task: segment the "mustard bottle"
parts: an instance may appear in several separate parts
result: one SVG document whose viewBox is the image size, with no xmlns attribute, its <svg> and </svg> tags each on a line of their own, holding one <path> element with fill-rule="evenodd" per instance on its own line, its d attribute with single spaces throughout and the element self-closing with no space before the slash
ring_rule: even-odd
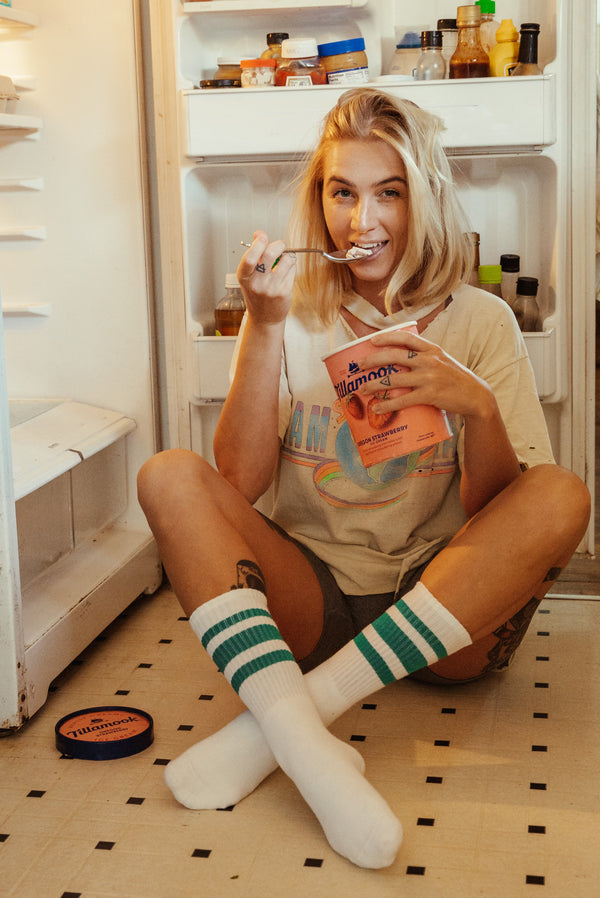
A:
<svg viewBox="0 0 600 898">
<path fill-rule="evenodd" d="M 517 64 L 519 52 L 519 33 L 511 19 L 503 19 L 500 26 L 496 32 L 496 45 L 490 50 L 490 75 L 497 77 L 506 77 Z"/>
</svg>

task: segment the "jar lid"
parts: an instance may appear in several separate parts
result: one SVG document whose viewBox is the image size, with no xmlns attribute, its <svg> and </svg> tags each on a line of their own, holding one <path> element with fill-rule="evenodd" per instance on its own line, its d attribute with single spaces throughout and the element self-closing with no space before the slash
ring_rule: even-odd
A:
<svg viewBox="0 0 600 898">
<path fill-rule="evenodd" d="M 284 40 L 289 38 L 289 33 L 283 32 L 273 32 L 266 35 L 267 44 L 280 44 Z"/>
<path fill-rule="evenodd" d="M 153 743 L 153 720 L 149 713 L 134 708 L 119 706 L 101 706 L 83 709 L 67 715 L 59 720 L 55 726 L 55 747 L 66 756 L 80 759 L 101 761 L 127 757 L 142 751 Z"/>
<path fill-rule="evenodd" d="M 500 283 L 501 279 L 501 265 L 479 265 L 479 282 L 488 284 L 495 283 Z"/>
<path fill-rule="evenodd" d="M 257 58 L 255 59 L 245 59 L 241 60 L 240 65 L 242 69 L 246 68 L 269 67 L 277 67 L 277 60 L 272 58 Z"/>
<path fill-rule="evenodd" d="M 457 7 L 457 27 L 473 25 L 479 25 L 481 21 L 481 10 L 479 6 L 473 5 L 466 5 Z"/>
<path fill-rule="evenodd" d="M 318 50 L 319 56 L 324 57 L 347 53 L 365 51 L 365 42 L 363 38 L 358 38 L 336 41 L 318 45 Z"/>
<path fill-rule="evenodd" d="M 456 18 L 452 19 L 448 18 L 446 19 L 438 19 L 437 24 L 437 28 L 440 30 L 457 30 L 458 27 Z"/>
<path fill-rule="evenodd" d="M 511 272 L 518 272 L 520 268 L 520 257 L 516 254 L 502 254 L 500 258 L 500 263 L 502 271 Z"/>
<path fill-rule="evenodd" d="M 533 296 L 536 296 L 538 288 L 538 278 L 524 276 L 518 278 L 516 290 L 517 294 Z"/>
<path fill-rule="evenodd" d="M 241 87 L 241 79 L 206 79 L 200 81 L 200 88 L 205 89 L 228 88 L 234 88 Z"/>
<path fill-rule="evenodd" d="M 415 32 L 406 32 L 399 43 L 396 46 L 397 49 L 409 49 L 420 48 L 420 42 L 419 35 Z"/>
<path fill-rule="evenodd" d="M 317 42 L 315 38 L 300 38 L 296 39 L 285 39 L 282 43 L 282 58 L 290 59 L 301 58 L 310 58 L 318 56 Z"/>
<path fill-rule="evenodd" d="M 524 31 L 539 33 L 540 29 L 540 25 L 537 23 L 521 23 L 520 28 L 521 33 Z"/>
<path fill-rule="evenodd" d="M 475 4 L 479 6 L 482 14 L 495 14 L 495 0 L 475 0 Z"/>
<path fill-rule="evenodd" d="M 227 273 L 225 276 L 225 288 L 233 288 L 240 287 L 239 281 L 237 275 L 234 273 Z"/>
<path fill-rule="evenodd" d="M 220 67 L 221 65 L 228 66 L 239 66 L 242 57 L 238 56 L 234 57 L 224 57 L 217 57 L 217 63 Z"/>
<path fill-rule="evenodd" d="M 441 30 L 434 30 L 432 31 L 423 31 L 421 34 L 421 45 L 423 48 L 428 47 L 442 47 L 443 36 Z"/>
</svg>

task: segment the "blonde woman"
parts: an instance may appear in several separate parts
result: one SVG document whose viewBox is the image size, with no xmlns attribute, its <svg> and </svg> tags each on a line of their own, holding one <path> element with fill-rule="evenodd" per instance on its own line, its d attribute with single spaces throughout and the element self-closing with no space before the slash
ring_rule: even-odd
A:
<svg viewBox="0 0 600 898">
<path fill-rule="evenodd" d="M 439 119 L 383 92 L 365 88 L 346 92 L 327 116 L 319 144 L 300 183 L 292 244 L 347 251 L 357 246 L 369 254 L 349 266 L 281 253 L 286 244 L 259 230 L 237 269 L 247 307 L 234 378 L 214 439 L 218 472 L 192 452 L 171 449 L 149 460 L 139 474 L 139 495 L 172 585 L 196 635 L 249 709 L 223 729 L 190 748 L 166 767 L 166 780 L 177 800 L 191 808 L 229 807 L 253 790 L 278 764 L 291 777 L 318 818 L 332 847 L 357 865 L 378 869 L 394 862 L 403 833 L 395 813 L 364 777 L 361 756 L 331 735 L 326 726 L 356 702 L 404 675 L 457 684 L 506 668 L 526 630 L 536 606 L 573 553 L 587 526 L 590 499 L 581 481 L 554 461 L 525 346 L 511 311 L 500 299 L 464 284 L 472 263 L 465 224 L 439 137 Z M 377 349 L 364 365 L 393 365 L 404 370 L 391 375 L 391 387 L 410 387 L 410 393 L 377 401 L 374 410 L 383 416 L 420 402 L 447 410 L 454 435 L 434 448 L 370 468 L 363 467 L 321 357 L 333 348 L 396 323 L 416 319 L 420 334 L 376 335 Z M 269 519 L 258 513 L 253 505 L 272 485 L 275 499 Z M 365 401 L 377 392 L 376 382 L 362 386 Z"/>
</svg>

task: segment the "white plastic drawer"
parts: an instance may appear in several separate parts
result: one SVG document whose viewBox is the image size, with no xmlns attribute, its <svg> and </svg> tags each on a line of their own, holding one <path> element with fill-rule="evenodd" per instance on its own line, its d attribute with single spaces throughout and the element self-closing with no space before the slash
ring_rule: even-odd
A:
<svg viewBox="0 0 600 898">
<path fill-rule="evenodd" d="M 226 398 L 229 388 L 229 374 L 231 362 L 237 337 L 196 336 L 194 338 L 194 359 L 195 371 L 194 398 L 201 401 L 222 400 Z"/>
</svg>

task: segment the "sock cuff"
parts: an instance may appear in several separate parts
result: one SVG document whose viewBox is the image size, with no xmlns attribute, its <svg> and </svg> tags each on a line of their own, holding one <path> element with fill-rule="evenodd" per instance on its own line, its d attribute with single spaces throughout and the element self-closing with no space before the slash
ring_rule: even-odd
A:
<svg viewBox="0 0 600 898">
<path fill-rule="evenodd" d="M 205 636 L 213 627 L 217 627 L 221 622 L 241 612 L 255 610 L 266 616 L 271 616 L 268 610 L 266 596 L 258 590 L 243 588 L 229 591 L 212 599 L 196 608 L 189 617 L 189 622 L 194 632 L 203 643 L 205 643 Z"/>
<path fill-rule="evenodd" d="M 460 622 L 430 591 L 421 580 L 414 587 L 397 605 L 403 604 L 428 628 L 433 631 L 444 647 L 447 654 L 451 654 L 473 643 L 470 634 Z"/>
</svg>

